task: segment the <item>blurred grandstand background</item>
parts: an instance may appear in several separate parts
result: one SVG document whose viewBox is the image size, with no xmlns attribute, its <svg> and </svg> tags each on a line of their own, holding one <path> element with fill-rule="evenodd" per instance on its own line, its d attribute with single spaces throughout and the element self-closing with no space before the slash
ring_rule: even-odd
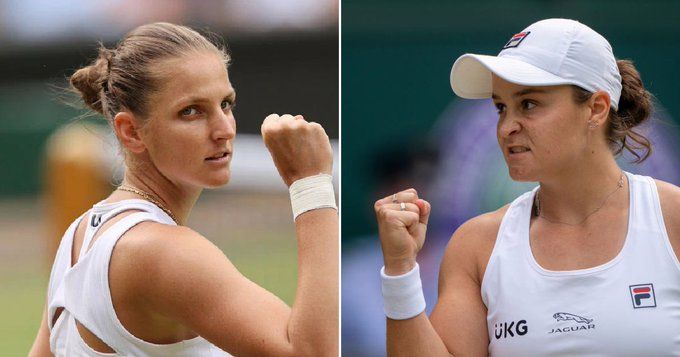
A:
<svg viewBox="0 0 680 357">
<path fill-rule="evenodd" d="M 680 184 L 680 92 L 678 88 L 680 69 L 676 63 L 680 53 L 680 3 L 671 1 L 563 1 L 500 0 L 480 1 L 343 0 L 342 5 L 342 158 L 342 211 L 342 334 L 343 356 L 381 356 L 385 354 L 385 326 L 378 273 L 382 260 L 372 204 L 376 199 L 409 187 L 415 187 L 433 206 L 425 247 L 418 258 L 429 312 L 436 300 L 436 282 L 443 249 L 451 235 L 462 222 L 481 213 L 499 208 L 536 184 L 512 183 L 495 138 L 496 113 L 490 102 L 457 99 L 450 88 L 449 75 L 454 60 L 463 53 L 497 54 L 510 37 L 532 23 L 543 18 L 562 17 L 579 20 L 604 35 L 611 43 L 616 57 L 633 59 L 648 90 L 656 96 L 658 104 L 654 123 L 646 127 L 656 151 L 644 165 L 629 165 L 625 156 L 620 161 L 624 169 Z"/>
<path fill-rule="evenodd" d="M 180 23 L 219 34 L 224 38 L 233 57 L 230 72 L 232 82 L 238 92 L 237 120 L 239 133 L 235 142 L 232 182 L 224 188 L 205 192 L 194 209 L 188 225 L 216 243 L 245 275 L 291 303 L 294 297 L 296 273 L 296 253 L 294 233 L 287 193 L 258 135 L 262 119 L 269 113 L 302 113 L 307 119 L 322 123 L 334 143 L 337 178 L 338 98 L 338 0 L 258 0 L 240 1 L 218 0 L 115 0 L 94 2 L 83 0 L 0 0 L 0 169 L 0 339 L 0 356 L 21 356 L 26 354 L 37 330 L 45 299 L 47 281 L 52 258 L 48 252 L 51 242 L 61 237 L 50 230 L 51 201 L 47 183 L 48 138 L 67 124 L 82 128 L 84 124 L 102 125 L 103 130 L 89 128 L 73 146 L 86 148 L 84 141 L 96 142 L 92 154 L 100 163 L 102 175 L 109 184 L 122 174 L 116 145 L 101 118 L 73 121 L 82 113 L 59 102 L 69 74 L 95 57 L 98 40 L 111 47 L 131 29 L 141 24 L 158 21 Z"/>
</svg>

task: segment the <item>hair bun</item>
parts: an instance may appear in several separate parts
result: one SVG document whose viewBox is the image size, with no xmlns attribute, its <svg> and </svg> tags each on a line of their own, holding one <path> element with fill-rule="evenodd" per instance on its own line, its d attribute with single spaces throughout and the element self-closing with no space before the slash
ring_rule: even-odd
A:
<svg viewBox="0 0 680 357">
<path fill-rule="evenodd" d="M 107 81 L 109 66 L 109 62 L 112 56 L 112 51 L 104 48 L 100 48 L 99 53 L 99 57 L 91 64 L 76 71 L 70 78 L 70 82 L 73 88 L 77 90 L 86 105 L 100 114 L 104 114 L 101 98 L 101 93 L 103 88 Z"/>
<path fill-rule="evenodd" d="M 641 124 L 648 120 L 652 111 L 652 95 L 645 89 L 639 73 L 631 60 L 618 60 L 617 65 L 621 76 L 622 90 L 618 110 L 610 116 L 609 141 L 616 147 L 615 154 L 618 154 L 625 149 L 629 151 L 636 158 L 633 162 L 640 163 L 650 156 L 652 152 L 652 145 L 649 139 L 639 132 L 637 127 Z"/>
<path fill-rule="evenodd" d="M 651 115 L 651 100 L 649 92 L 645 88 L 643 84 L 639 73 L 630 60 L 618 60 L 617 64 L 622 80 L 622 92 L 618 111 L 619 115 L 625 119 L 627 128 L 632 128 L 645 121 Z"/>
</svg>

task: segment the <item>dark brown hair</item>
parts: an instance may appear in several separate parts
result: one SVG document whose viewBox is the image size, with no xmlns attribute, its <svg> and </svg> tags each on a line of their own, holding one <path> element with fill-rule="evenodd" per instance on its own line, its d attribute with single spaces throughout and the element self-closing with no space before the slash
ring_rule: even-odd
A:
<svg viewBox="0 0 680 357">
<path fill-rule="evenodd" d="M 160 61 L 178 57 L 193 52 L 212 51 L 221 57 L 228 66 L 229 56 L 221 43 L 212 38 L 210 40 L 192 29 L 184 26 L 161 22 L 139 26 L 133 30 L 112 49 L 100 45 L 98 57 L 89 65 L 79 69 L 70 78 L 71 85 L 89 108 L 103 115 L 110 121 L 122 110 L 128 110 L 143 117 L 147 114 L 148 96 L 159 89 L 162 76 L 155 69 Z"/>
<path fill-rule="evenodd" d="M 652 154 L 652 145 L 649 139 L 634 128 L 649 119 L 652 109 L 651 94 L 645 89 L 639 73 L 630 60 L 617 60 L 617 65 L 621 76 L 622 90 L 617 111 L 612 109 L 609 113 L 606 136 L 615 155 L 619 154 L 625 149 L 637 158 L 632 162 L 639 163 L 647 159 Z M 573 86 L 574 100 L 578 103 L 583 104 L 594 94 L 577 86 Z"/>
</svg>

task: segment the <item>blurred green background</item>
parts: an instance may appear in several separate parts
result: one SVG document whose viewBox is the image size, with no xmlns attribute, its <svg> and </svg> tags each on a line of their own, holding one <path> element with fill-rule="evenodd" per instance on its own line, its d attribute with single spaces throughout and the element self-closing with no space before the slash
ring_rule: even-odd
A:
<svg viewBox="0 0 680 357">
<path fill-rule="evenodd" d="M 270 113 L 299 113 L 322 124 L 337 147 L 339 106 L 338 101 L 338 0 L 247 1 L 205 0 L 198 2 L 187 0 L 111 0 L 94 2 L 85 0 L 0 0 L 0 356 L 25 356 L 37 332 L 45 301 L 47 282 L 53 258 L 49 252 L 50 243 L 62 237 L 50 231 L 50 202 L 45 181 L 48 138 L 67 123 L 77 122 L 82 112 L 64 104 L 75 99 L 65 96 L 66 78 L 95 57 L 99 40 L 110 48 L 132 28 L 145 23 L 165 21 L 188 25 L 199 30 L 216 33 L 224 39 L 231 54 L 230 78 L 238 93 L 238 105 L 235 111 L 239 133 L 235 143 L 232 182 L 224 188 L 205 192 L 195 206 L 188 225 L 218 245 L 242 273 L 291 304 L 294 298 L 297 267 L 295 235 L 287 192 L 258 136 L 262 120 Z M 112 181 L 122 174 L 116 145 L 102 141 L 103 157 L 99 157 L 102 174 Z M 104 123 L 101 118 L 93 117 L 84 121 Z M 86 143 L 72 142 L 70 146 L 76 147 Z"/>
</svg>

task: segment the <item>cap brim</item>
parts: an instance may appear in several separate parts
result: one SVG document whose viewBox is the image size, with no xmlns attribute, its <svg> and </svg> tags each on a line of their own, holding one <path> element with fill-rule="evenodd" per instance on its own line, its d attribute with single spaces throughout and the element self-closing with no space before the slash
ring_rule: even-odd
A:
<svg viewBox="0 0 680 357">
<path fill-rule="evenodd" d="M 451 70 L 450 79 L 451 86 L 455 94 L 465 99 L 475 99 L 490 98 L 492 94 L 492 74 L 514 84 L 529 86 L 547 86 L 567 84 L 571 85 L 572 81 L 562 78 L 528 63 L 512 58 L 472 54 L 464 54 L 456 60 Z"/>
</svg>

